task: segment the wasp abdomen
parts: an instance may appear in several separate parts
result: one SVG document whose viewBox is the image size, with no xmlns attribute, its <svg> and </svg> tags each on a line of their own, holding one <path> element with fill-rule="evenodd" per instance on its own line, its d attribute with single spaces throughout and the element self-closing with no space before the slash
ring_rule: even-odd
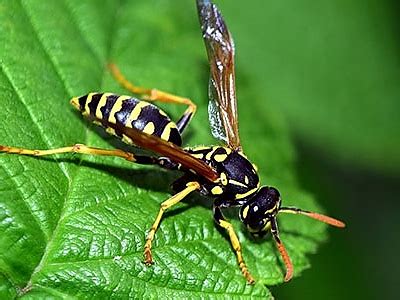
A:
<svg viewBox="0 0 400 300">
<path fill-rule="evenodd" d="M 162 139 L 173 143 L 179 146 L 182 144 L 181 136 L 175 123 L 159 108 L 152 104 L 130 96 L 121 96 L 110 93 L 90 93 L 88 94 L 71 100 L 71 103 L 87 117 L 93 117 L 99 120 L 114 124 L 119 124 L 125 127 L 135 128 L 148 134 L 156 136 Z M 129 144 L 134 144 L 131 140 L 113 129 L 106 126 L 106 122 L 102 123 L 108 133 L 115 135 L 123 139 L 123 141 Z"/>
</svg>

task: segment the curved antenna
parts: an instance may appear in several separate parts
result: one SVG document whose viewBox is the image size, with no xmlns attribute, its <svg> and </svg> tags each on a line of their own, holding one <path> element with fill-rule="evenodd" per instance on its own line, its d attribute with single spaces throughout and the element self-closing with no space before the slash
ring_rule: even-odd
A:
<svg viewBox="0 0 400 300">
<path fill-rule="evenodd" d="M 276 218 L 271 219 L 271 232 L 275 240 L 276 244 L 286 268 L 286 272 L 284 280 L 286 282 L 292 278 L 293 274 L 293 265 L 289 256 L 283 244 L 280 239 L 279 234 Z M 343 228 L 345 227 L 345 223 L 341 221 L 328 216 L 313 212 L 308 211 L 293 207 L 281 207 L 278 212 L 304 215 L 314 219 L 336 227 Z"/>
<path fill-rule="evenodd" d="M 279 209 L 279 212 L 295 214 L 299 214 L 307 216 L 314 219 L 325 223 L 336 227 L 343 228 L 346 226 L 345 223 L 337 219 L 328 216 L 313 212 L 308 211 L 293 207 L 283 207 Z"/>
<path fill-rule="evenodd" d="M 278 228 L 275 217 L 271 222 L 271 232 L 275 240 L 276 244 L 286 268 L 286 273 L 284 279 L 285 282 L 288 282 L 293 276 L 293 265 L 291 261 L 290 257 L 287 252 L 286 249 L 280 239 L 279 234 Z"/>
</svg>

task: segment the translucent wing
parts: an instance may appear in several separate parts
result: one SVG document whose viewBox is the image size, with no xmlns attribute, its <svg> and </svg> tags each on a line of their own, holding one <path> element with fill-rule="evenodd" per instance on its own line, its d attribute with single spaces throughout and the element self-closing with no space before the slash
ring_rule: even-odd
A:
<svg viewBox="0 0 400 300">
<path fill-rule="evenodd" d="M 235 85 L 234 62 L 234 44 L 231 36 L 221 15 L 216 6 L 207 0 L 197 0 L 198 11 L 203 37 L 207 51 L 210 68 L 209 97 L 210 98 L 209 107 L 209 116 L 212 132 L 215 137 L 224 141 L 233 149 L 240 148 L 240 143 L 238 125 L 237 107 Z"/>
<path fill-rule="evenodd" d="M 228 141 L 222 121 L 220 114 L 219 108 L 217 104 L 218 102 L 214 99 L 217 99 L 215 93 L 215 89 L 212 84 L 211 80 L 210 79 L 209 86 L 209 98 L 208 109 L 209 121 L 211 129 L 212 135 L 216 138 L 228 143 Z"/>
<path fill-rule="evenodd" d="M 111 123 L 100 119 L 95 119 L 100 123 L 108 127 L 110 127 L 129 138 L 139 147 L 150 150 L 160 155 L 170 158 L 173 162 L 182 164 L 185 168 L 193 170 L 193 171 L 211 181 L 215 180 L 219 177 L 217 172 L 207 164 L 191 155 L 179 147 L 169 142 L 163 140 L 155 136 L 150 135 L 133 128 L 124 127 L 120 124 Z"/>
</svg>

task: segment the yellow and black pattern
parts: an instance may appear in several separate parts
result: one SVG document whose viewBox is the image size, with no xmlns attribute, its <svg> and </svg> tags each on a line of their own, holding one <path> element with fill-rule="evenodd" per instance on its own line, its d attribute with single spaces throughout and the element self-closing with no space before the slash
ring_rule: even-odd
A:
<svg viewBox="0 0 400 300">
<path fill-rule="evenodd" d="M 233 150 L 227 147 L 214 146 L 212 147 L 200 147 L 184 149 L 187 151 L 193 156 L 205 162 L 212 167 L 215 168 L 220 175 L 219 181 L 211 183 L 210 182 L 204 183 L 205 189 L 212 195 L 218 197 L 223 197 L 225 201 L 233 203 L 241 203 L 245 201 L 255 193 L 256 193 L 259 188 L 259 178 L 255 169 L 242 152 Z"/>
<path fill-rule="evenodd" d="M 169 117 L 160 109 L 154 105 L 145 101 L 140 100 L 130 96 L 121 96 L 110 93 L 90 93 L 80 97 L 73 98 L 71 102 L 77 109 L 81 111 L 84 116 L 96 118 L 114 124 L 119 124 L 125 127 L 134 128 L 151 135 L 157 136 L 162 139 L 173 143 L 181 147 L 182 141 L 181 136 L 175 123 L 171 121 Z M 125 142 L 129 144 L 134 144 L 131 140 L 112 128 L 108 127 L 102 124 L 108 133 L 118 136 Z"/>
</svg>

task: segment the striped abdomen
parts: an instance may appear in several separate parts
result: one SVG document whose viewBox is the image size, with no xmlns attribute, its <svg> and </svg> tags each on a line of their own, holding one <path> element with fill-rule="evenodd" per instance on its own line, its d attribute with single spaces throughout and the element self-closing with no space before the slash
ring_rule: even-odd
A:
<svg viewBox="0 0 400 300">
<path fill-rule="evenodd" d="M 74 98 L 70 101 L 77 109 L 81 111 L 84 116 L 93 117 L 115 124 L 119 124 L 126 127 L 135 128 L 141 131 L 158 137 L 162 139 L 173 143 L 179 146 L 182 144 L 181 136 L 176 126 L 164 112 L 156 106 L 150 103 L 128 96 L 120 96 L 109 93 L 91 93 L 78 98 Z M 111 128 L 106 127 L 106 131 L 121 138 L 121 135 L 116 132 Z M 133 143 L 128 139 L 123 139 L 128 145 Z"/>
</svg>

